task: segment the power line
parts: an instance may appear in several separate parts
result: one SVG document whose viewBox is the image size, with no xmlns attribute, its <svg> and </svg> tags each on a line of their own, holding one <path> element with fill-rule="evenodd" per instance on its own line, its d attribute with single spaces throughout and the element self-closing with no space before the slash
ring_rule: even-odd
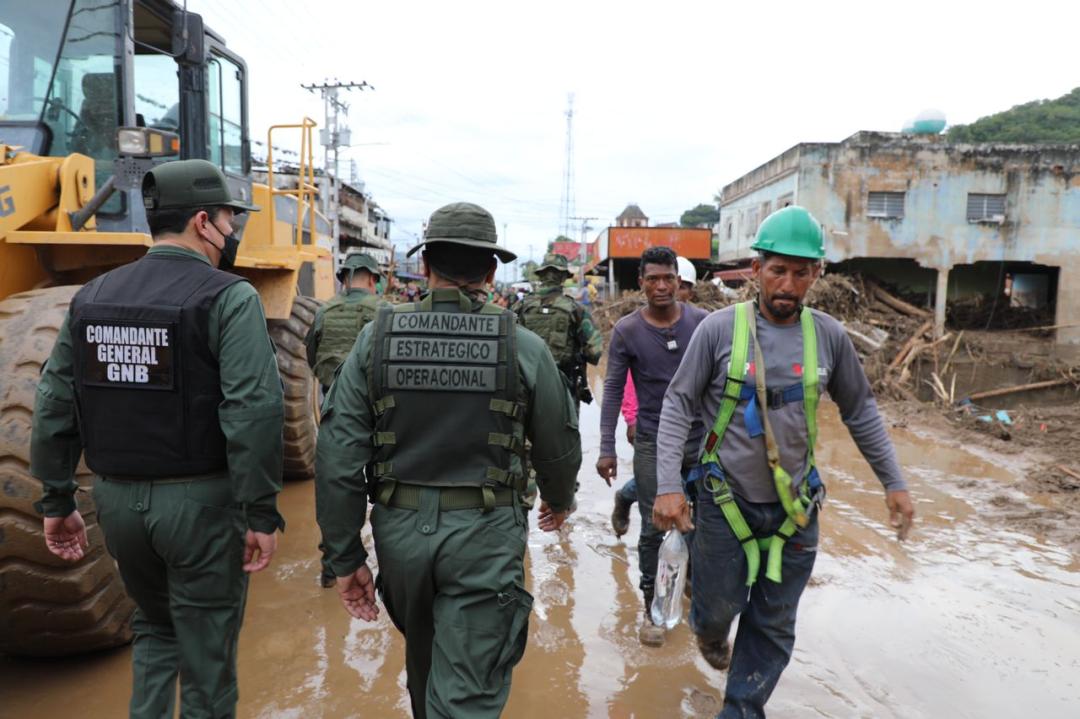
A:
<svg viewBox="0 0 1080 719">
<path fill-rule="evenodd" d="M 585 269 L 588 261 L 587 246 L 587 232 L 592 228 L 588 225 L 588 221 L 600 219 L 597 217 L 571 217 L 570 220 L 581 221 L 581 234 L 579 254 L 579 259 L 581 267 L 581 281 L 584 285 Z"/>
<path fill-rule="evenodd" d="M 349 128 L 341 126 L 343 118 L 347 118 L 349 107 L 339 96 L 342 91 L 373 89 L 375 88 L 365 81 L 359 82 L 340 82 L 336 80 L 316 84 L 300 84 L 302 88 L 314 93 L 318 91 L 324 101 L 324 126 L 320 131 L 320 142 L 324 147 L 324 182 L 327 186 L 322 193 L 324 214 L 332 221 L 332 243 L 335 254 L 338 247 L 340 232 L 340 197 L 335 187 L 338 171 L 339 151 L 341 147 L 351 145 L 351 132 Z M 333 156 L 333 168 L 330 164 L 331 152 Z"/>
</svg>

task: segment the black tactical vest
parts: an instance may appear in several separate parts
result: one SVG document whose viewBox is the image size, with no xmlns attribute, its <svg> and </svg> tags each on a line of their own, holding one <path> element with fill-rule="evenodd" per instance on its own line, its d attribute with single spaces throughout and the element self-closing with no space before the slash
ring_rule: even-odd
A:
<svg viewBox="0 0 1080 719">
<path fill-rule="evenodd" d="M 69 318 L 75 353 L 75 394 L 87 466 L 100 475 L 139 477 L 177 477 L 227 470 L 226 442 L 219 423 L 218 408 L 222 400 L 218 364 L 209 349 L 208 326 L 209 308 L 222 291 L 243 278 L 214 268 L 197 259 L 168 254 L 150 253 L 133 263 L 104 274 L 84 286 L 73 298 Z"/>
<path fill-rule="evenodd" d="M 381 308 L 376 318 L 369 374 L 369 392 L 376 412 L 374 473 L 377 479 L 440 487 L 507 485 L 523 491 L 525 482 L 520 472 L 524 441 L 522 420 L 525 409 L 518 396 L 519 385 L 513 312 L 487 303 L 475 310 L 471 299 L 454 289 L 433 291 L 422 302 Z M 452 311 L 433 311 L 433 302 L 456 302 Z"/>
</svg>

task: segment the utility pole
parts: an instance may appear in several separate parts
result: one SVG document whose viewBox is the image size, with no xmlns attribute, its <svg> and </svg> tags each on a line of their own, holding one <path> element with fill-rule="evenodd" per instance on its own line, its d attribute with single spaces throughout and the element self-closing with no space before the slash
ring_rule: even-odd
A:
<svg viewBox="0 0 1080 719">
<path fill-rule="evenodd" d="M 336 258 L 339 250 L 340 224 L 339 216 L 340 200 L 339 192 L 335 188 L 335 178 L 338 173 L 339 148 L 351 145 L 351 132 L 349 128 L 339 126 L 343 118 L 347 118 L 349 106 L 338 98 L 341 91 L 375 89 L 366 82 L 339 82 L 335 78 L 334 82 L 326 81 L 320 84 L 302 84 L 301 87 L 313 93 L 319 92 L 324 102 L 324 128 L 320 130 L 320 142 L 324 147 L 324 172 L 323 213 L 332 223 L 332 249 L 337 267 Z M 333 157 L 333 163 L 331 172 L 331 153 Z"/>
<path fill-rule="evenodd" d="M 581 227 L 579 259 L 581 266 L 581 270 L 580 281 L 583 287 L 585 283 L 585 268 L 588 262 L 587 247 L 587 233 L 591 228 L 587 223 L 592 220 L 597 220 L 597 217 L 571 217 L 570 220 L 581 221 Z"/>
<path fill-rule="evenodd" d="M 560 234 L 569 238 L 572 216 L 576 212 L 574 192 L 573 141 L 573 114 L 574 94 L 569 92 L 567 109 L 565 114 L 567 123 L 566 128 L 565 154 L 562 195 L 560 211 Z"/>
</svg>

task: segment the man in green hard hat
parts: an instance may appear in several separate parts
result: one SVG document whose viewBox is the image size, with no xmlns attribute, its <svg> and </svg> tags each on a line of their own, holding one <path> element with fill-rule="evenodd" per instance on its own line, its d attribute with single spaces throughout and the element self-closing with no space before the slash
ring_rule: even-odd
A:
<svg viewBox="0 0 1080 719">
<path fill-rule="evenodd" d="M 178 675 L 182 717 L 234 717 L 237 698 L 237 649 L 249 574 L 267 568 L 276 547 L 276 531 L 285 525 L 275 506 L 282 473 L 283 396 L 276 361 L 258 293 L 248 282 L 230 272 L 239 242 L 232 227 L 235 214 L 258 209 L 232 197 L 220 168 L 202 159 L 159 164 L 144 177 L 142 193 L 154 244 L 142 259 L 96 277 L 76 293 L 37 388 L 31 440 L 31 473 L 43 482 L 44 535 L 49 551 L 67 561 L 79 561 L 88 549 L 85 525 L 76 503 L 74 472 L 81 453 L 96 476 L 93 495 L 106 547 L 116 560 L 126 591 L 135 602 L 131 717 L 173 717 Z"/>
<path fill-rule="evenodd" d="M 587 383 L 586 364 L 597 365 L 602 355 L 604 338 L 596 328 L 589 312 L 583 305 L 565 294 L 563 290 L 564 281 L 572 275 L 565 256 L 549 252 L 535 272 L 540 279 L 540 287 L 514 307 L 520 324 L 540 336 L 548 346 L 574 397 L 576 410 L 581 401 L 591 403 L 592 396 Z"/>
<path fill-rule="evenodd" d="M 318 309 L 305 341 L 308 361 L 325 394 L 333 382 L 336 372 L 355 342 L 360 332 L 375 316 L 378 307 L 386 303 L 376 292 L 377 281 L 384 275 L 376 260 L 370 254 L 355 252 L 347 255 L 336 275 L 343 290 Z M 324 555 L 320 583 L 327 588 L 334 586 L 336 578 Z M 318 548 L 323 551 L 324 547 L 321 543 Z"/>
<path fill-rule="evenodd" d="M 572 504 L 581 450 L 573 403 L 548 349 L 536 335 L 517 325 L 513 312 L 485 302 L 499 260 L 508 262 L 516 256 L 498 245 L 494 220 L 484 208 L 461 201 L 433 212 L 423 241 L 408 253 L 423 250 L 423 268 L 431 291 L 418 302 L 381 308 L 350 351 L 325 401 L 316 457 L 316 512 L 342 601 L 350 615 L 370 621 L 377 617 L 376 586 L 394 624 L 405 637 L 408 688 L 415 717 L 499 717 L 508 697 L 512 670 L 524 653 L 532 598 L 525 589 L 523 564 L 527 527 L 520 494 L 526 490 L 523 449 L 528 439 L 542 501 L 539 525 L 545 532 L 559 528 Z M 371 520 L 380 576 L 373 582 L 361 536 L 369 495 L 375 500 Z"/>
<path fill-rule="evenodd" d="M 802 306 L 806 293 L 819 275 L 824 252 L 822 226 L 803 207 L 789 206 L 770 215 L 758 229 L 752 270 L 760 286 L 757 300 L 716 311 L 700 325 L 665 395 L 658 441 L 660 483 L 653 521 L 661 529 L 696 530 L 691 549 L 693 597 L 689 620 L 704 658 L 715 668 L 728 670 L 722 718 L 764 718 L 764 707 L 792 654 L 797 605 L 812 572 L 818 541 L 818 516 L 825 489 L 815 458 L 818 401 L 825 391 L 838 406 L 844 423 L 884 487 L 891 522 L 901 540 L 906 537 L 915 513 L 893 448 L 857 354 L 842 325 L 827 314 Z M 692 422 L 699 419 L 712 428 L 702 443 L 700 462 L 693 473 L 698 499 L 693 522 L 678 479 L 683 446 Z M 729 647 L 729 629 L 736 615 L 741 615 L 733 647 Z"/>
<path fill-rule="evenodd" d="M 361 252 L 353 252 L 345 258 L 337 274 L 342 291 L 319 308 L 305 340 L 308 362 L 324 391 L 328 391 L 337 369 L 344 360 L 363 327 L 374 318 L 378 307 L 385 302 L 376 293 L 377 282 L 384 276 L 375 259 L 371 255 Z"/>
</svg>

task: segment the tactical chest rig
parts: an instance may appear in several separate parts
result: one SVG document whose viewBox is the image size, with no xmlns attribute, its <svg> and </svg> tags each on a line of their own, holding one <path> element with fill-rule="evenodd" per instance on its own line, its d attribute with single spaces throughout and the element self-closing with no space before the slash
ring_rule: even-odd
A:
<svg viewBox="0 0 1080 719">
<path fill-rule="evenodd" d="M 513 313 L 491 304 L 476 307 L 466 295 L 455 289 L 436 289 L 418 303 L 379 308 L 377 315 L 369 375 L 369 392 L 376 415 L 374 473 L 377 483 L 377 501 L 388 504 L 395 492 L 408 491 L 402 484 L 447 488 L 474 488 L 473 492 L 443 494 L 450 498 L 476 496 L 475 487 L 481 489 L 484 509 L 513 502 L 511 495 L 524 490 L 526 480 L 511 460 L 514 454 L 523 459 L 525 405 L 520 401 Z M 435 303 L 455 303 L 451 310 L 434 310 Z"/>
<path fill-rule="evenodd" d="M 360 290 L 353 290 L 348 294 L 335 296 L 323 306 L 322 330 L 316 353 L 314 372 L 324 386 L 332 384 L 336 370 L 344 361 L 362 329 L 375 318 L 380 300 L 378 296 L 364 292 L 360 298 L 355 296 Z"/>
<path fill-rule="evenodd" d="M 541 296 L 532 295 L 526 298 L 521 313 L 521 321 L 522 325 L 539 336 L 548 346 L 558 367 L 569 375 L 578 360 L 578 351 L 574 336 L 575 301 L 561 293 L 553 301 L 545 303 Z"/>
</svg>

